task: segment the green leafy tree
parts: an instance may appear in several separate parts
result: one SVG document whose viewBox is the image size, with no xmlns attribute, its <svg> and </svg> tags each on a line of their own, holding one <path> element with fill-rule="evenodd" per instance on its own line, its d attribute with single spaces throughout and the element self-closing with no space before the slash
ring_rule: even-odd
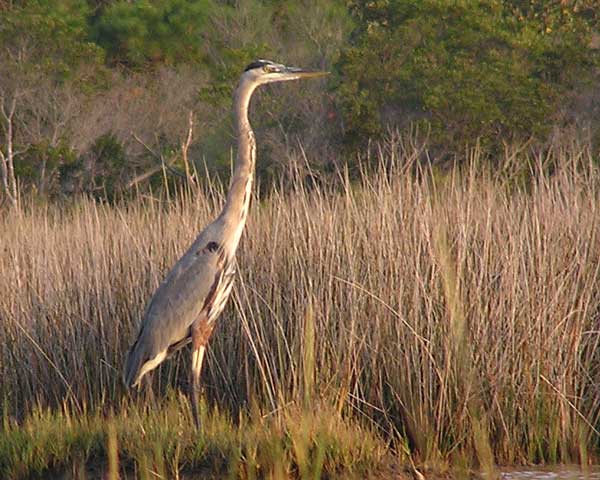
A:
<svg viewBox="0 0 600 480">
<path fill-rule="evenodd" d="M 20 73 L 41 73 L 55 76 L 58 80 L 72 77 L 80 72 L 81 65 L 98 66 L 104 62 L 104 52 L 100 47 L 90 40 L 87 21 L 90 11 L 85 0 L 31 0 L 0 12 L 0 53 L 3 63 L 7 69 L 16 70 Z"/>
<path fill-rule="evenodd" d="M 167 0 L 163 1 L 142 0 L 134 2 L 116 2 L 107 7 L 97 21 L 95 28 L 95 38 L 108 52 L 111 61 L 137 67 L 155 63 L 196 63 L 203 59 L 207 42 L 203 37 L 207 27 L 209 16 L 215 7 L 211 0 Z"/>
<path fill-rule="evenodd" d="M 555 121 L 565 95 L 591 74 L 599 54 L 589 48 L 589 41 L 595 20 L 581 12 L 557 10 L 548 6 L 560 2 L 533 2 L 502 0 L 482 1 L 412 0 L 353 1 L 351 7 L 359 25 L 355 32 L 353 45 L 345 51 L 339 65 L 341 72 L 339 95 L 347 119 L 347 137 L 351 142 L 380 135 L 387 125 L 402 125 L 403 121 L 427 121 L 439 141 L 455 146 L 478 137 L 494 141 L 499 137 L 542 136 Z"/>
</svg>

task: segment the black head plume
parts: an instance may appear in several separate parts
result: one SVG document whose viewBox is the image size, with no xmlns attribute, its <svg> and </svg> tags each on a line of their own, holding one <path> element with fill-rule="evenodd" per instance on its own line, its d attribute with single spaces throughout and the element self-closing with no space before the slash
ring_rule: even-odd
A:
<svg viewBox="0 0 600 480">
<path fill-rule="evenodd" d="M 248 71 L 257 68 L 261 68 L 267 65 L 277 65 L 273 62 L 268 60 L 260 59 L 251 63 L 246 67 L 244 71 Z"/>
</svg>

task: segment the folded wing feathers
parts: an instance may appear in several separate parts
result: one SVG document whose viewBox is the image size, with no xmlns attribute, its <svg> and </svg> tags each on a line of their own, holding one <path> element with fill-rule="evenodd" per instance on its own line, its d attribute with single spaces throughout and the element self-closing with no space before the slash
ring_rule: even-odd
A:
<svg viewBox="0 0 600 480">
<path fill-rule="evenodd" d="M 192 246 L 173 268 L 150 300 L 143 319 L 138 337 L 128 354 L 124 371 L 124 382 L 129 387 L 136 385 L 144 374 L 144 364 L 155 359 L 163 360 L 167 353 L 172 353 L 170 348 L 176 344 L 185 345 L 192 323 L 202 315 L 204 310 L 210 307 L 222 277 L 226 262 L 221 248 L 214 248 L 215 242 L 211 242 L 203 248 L 197 250 L 196 241 Z"/>
</svg>

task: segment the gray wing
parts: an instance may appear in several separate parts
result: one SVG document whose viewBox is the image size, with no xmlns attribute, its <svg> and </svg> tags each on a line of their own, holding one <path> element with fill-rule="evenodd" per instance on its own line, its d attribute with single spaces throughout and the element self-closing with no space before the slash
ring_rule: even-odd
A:
<svg viewBox="0 0 600 480">
<path fill-rule="evenodd" d="M 197 241 L 175 265 L 155 293 L 147 307 L 140 332 L 140 337 L 144 337 L 145 342 L 152 346 L 148 354 L 152 356 L 183 340 L 188 336 L 190 327 L 201 315 L 208 298 L 218 284 L 226 266 L 225 256 L 223 250 L 219 244 L 213 241 L 207 242 L 204 246 L 201 241 Z"/>
</svg>

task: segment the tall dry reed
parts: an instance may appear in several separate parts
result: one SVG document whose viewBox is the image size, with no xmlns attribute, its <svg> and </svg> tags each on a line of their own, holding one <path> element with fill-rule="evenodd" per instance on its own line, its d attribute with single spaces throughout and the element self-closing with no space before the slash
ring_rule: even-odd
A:
<svg viewBox="0 0 600 480">
<path fill-rule="evenodd" d="M 289 405 L 329 404 L 340 414 L 377 427 L 383 436 L 421 459 L 443 461 L 451 457 L 479 463 L 533 461 L 586 461 L 599 438 L 600 244 L 598 178 L 589 148 L 575 143 L 541 153 L 506 152 L 506 163 L 532 166 L 528 182 L 497 179 L 475 167 L 443 173 L 417 168 L 412 160 L 419 154 L 413 147 L 392 141 L 374 160 L 376 171 L 353 182 L 341 173 L 336 186 L 306 186 L 299 166 L 291 189 L 275 189 L 267 200 L 254 202 L 248 227 L 241 244 L 235 292 L 214 333 L 203 375 L 207 399 L 232 411 L 245 410 L 267 415 Z M 217 213 L 223 196 L 217 188 L 204 192 L 183 193 L 168 200 L 141 198 L 122 206 L 108 206 L 84 200 L 68 206 L 32 206 L 21 213 L 2 214 L 0 230 L 0 399 L 4 416 L 22 418 L 35 405 L 60 406 L 79 413 L 95 407 L 117 408 L 123 395 L 120 377 L 124 353 L 133 339 L 146 301 L 166 272 L 203 226 Z M 188 354 L 183 352 L 154 375 L 159 393 L 173 386 L 187 388 Z M 476 148 L 469 153 L 471 166 L 480 163 L 482 153 Z"/>
</svg>

